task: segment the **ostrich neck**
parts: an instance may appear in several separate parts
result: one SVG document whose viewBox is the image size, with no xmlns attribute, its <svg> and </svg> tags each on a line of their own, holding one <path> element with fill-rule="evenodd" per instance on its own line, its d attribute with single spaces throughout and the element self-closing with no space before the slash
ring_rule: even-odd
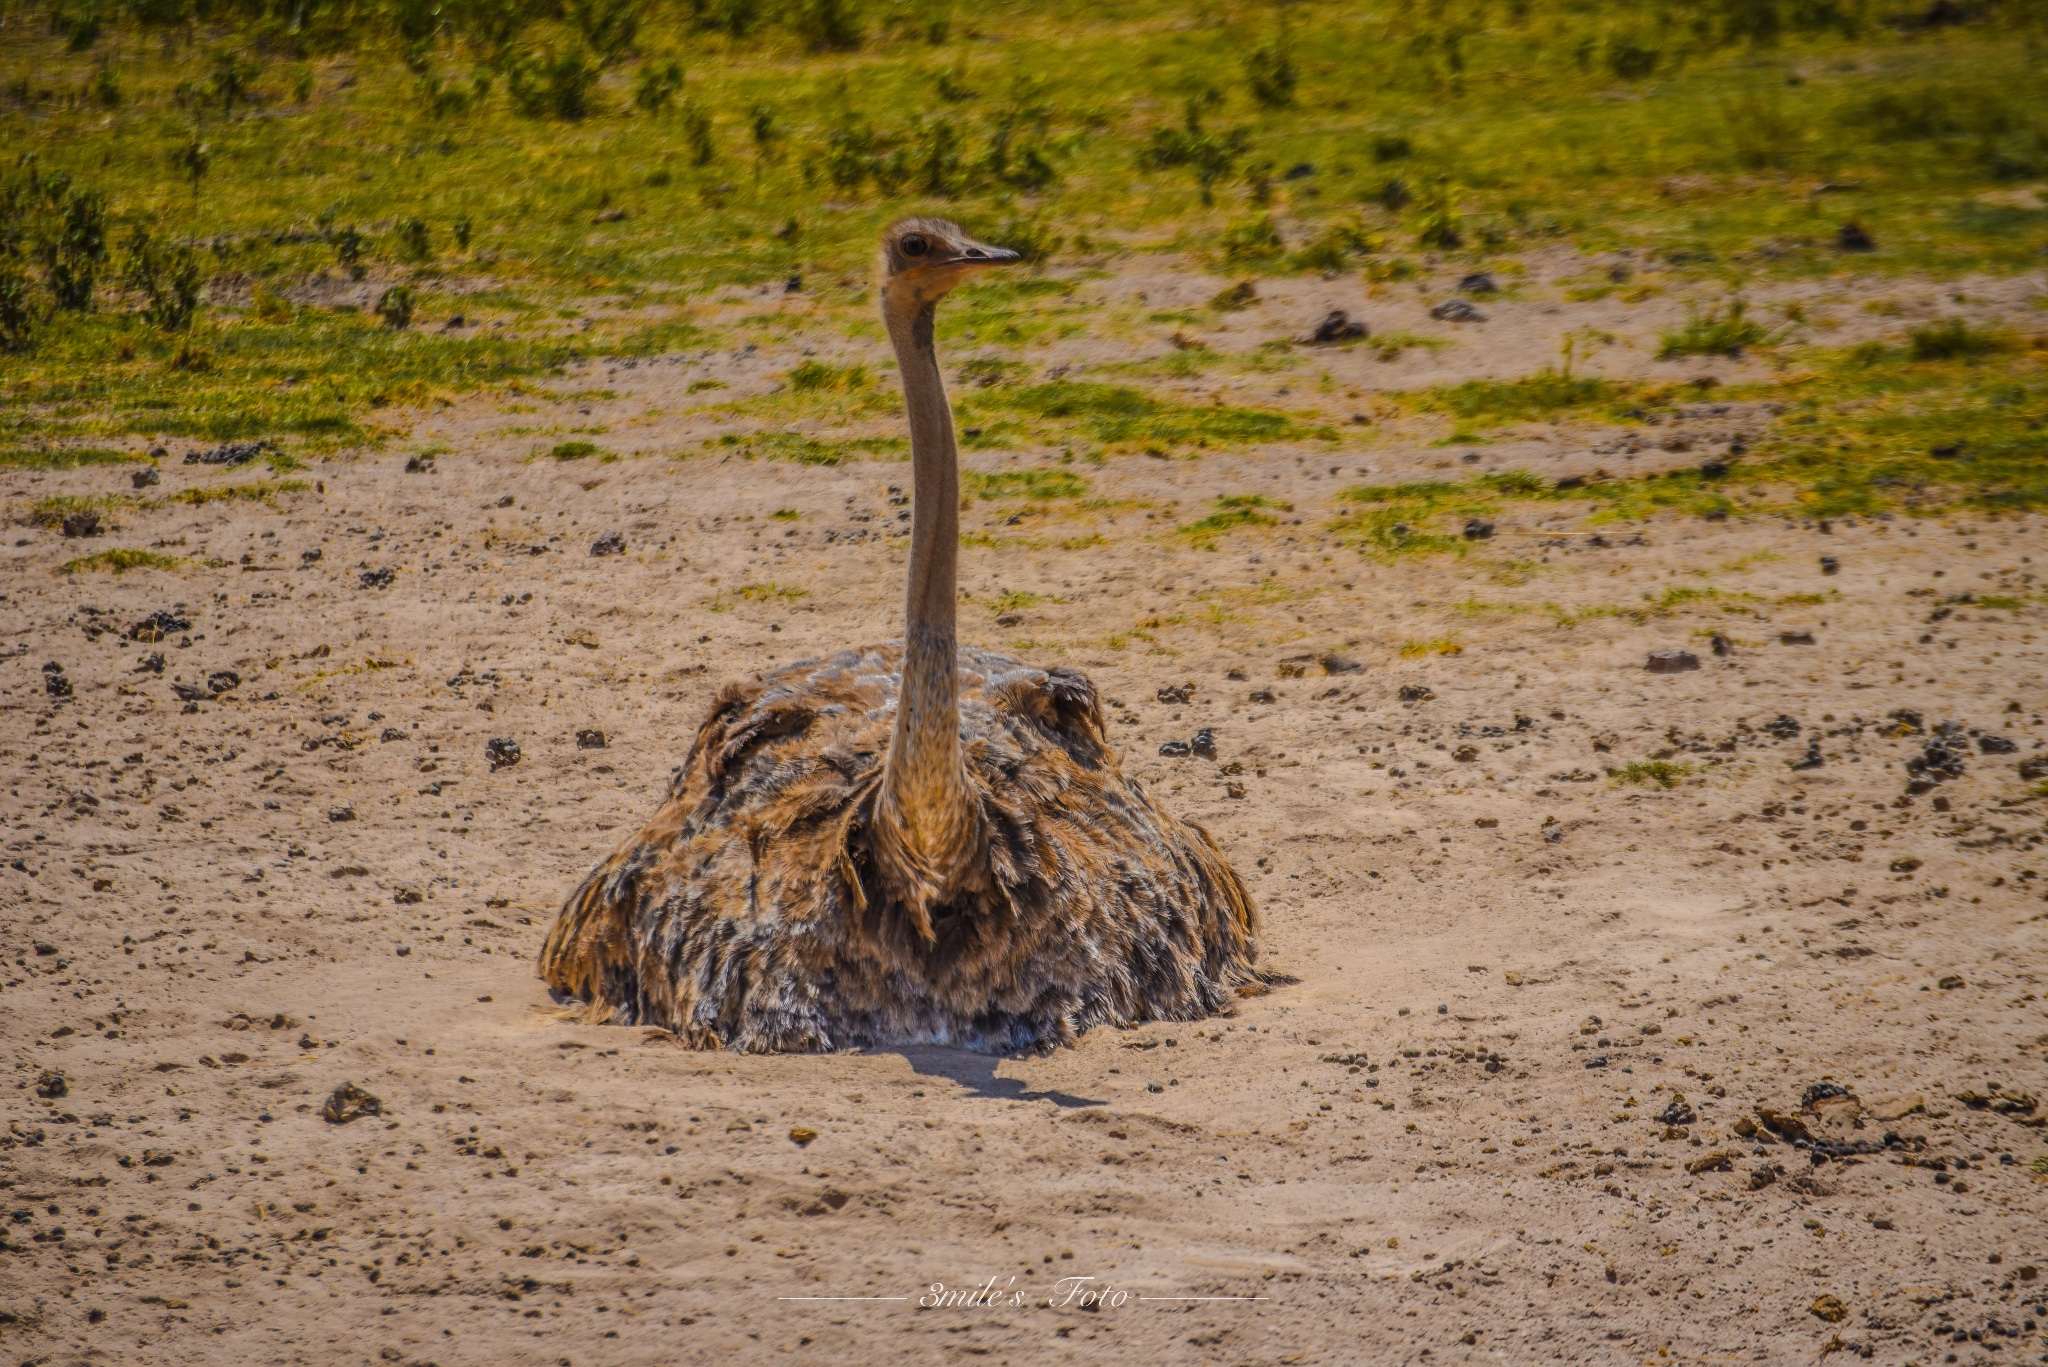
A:
<svg viewBox="0 0 2048 1367">
<path fill-rule="evenodd" d="M 935 305 L 927 301 L 913 310 L 891 310 L 886 318 L 899 365 L 910 428 L 914 497 L 900 697 L 880 797 L 898 879 L 919 903 L 942 904 L 968 875 L 979 846 L 979 812 L 968 796 L 961 756 L 957 694 L 956 627 L 959 492 L 954 427 L 934 345 Z"/>
</svg>

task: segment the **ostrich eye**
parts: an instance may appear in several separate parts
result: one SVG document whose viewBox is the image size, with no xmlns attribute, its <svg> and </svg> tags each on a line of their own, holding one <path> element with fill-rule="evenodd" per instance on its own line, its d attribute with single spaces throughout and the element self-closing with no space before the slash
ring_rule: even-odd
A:
<svg viewBox="0 0 2048 1367">
<path fill-rule="evenodd" d="M 930 244 L 927 238 L 922 235 L 913 233 L 904 236 L 898 246 L 904 256 L 914 258 L 923 257 L 930 252 Z"/>
</svg>

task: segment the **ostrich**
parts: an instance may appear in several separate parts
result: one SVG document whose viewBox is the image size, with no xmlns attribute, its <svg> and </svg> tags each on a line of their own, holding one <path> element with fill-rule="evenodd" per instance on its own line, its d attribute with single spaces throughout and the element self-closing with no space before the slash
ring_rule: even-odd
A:
<svg viewBox="0 0 2048 1367">
<path fill-rule="evenodd" d="M 1110 752 L 1094 686 L 1073 668 L 1038 669 L 956 642 L 958 480 L 954 426 L 934 346 L 935 305 L 958 283 L 1018 255 L 977 243 L 949 221 L 910 217 L 883 234 L 880 306 L 899 365 L 911 434 L 914 492 L 905 640 L 784 666 L 720 691 L 654 819 L 587 876 L 562 909 L 540 955 L 540 977 L 590 1022 L 662 1026 L 693 1047 L 792 1053 L 926 1042 L 993 1052 L 1047 1052 L 1095 1025 L 1204 1018 L 1269 980 L 1255 965 L 1258 915 L 1247 891 L 1207 832 L 1162 810 Z"/>
</svg>

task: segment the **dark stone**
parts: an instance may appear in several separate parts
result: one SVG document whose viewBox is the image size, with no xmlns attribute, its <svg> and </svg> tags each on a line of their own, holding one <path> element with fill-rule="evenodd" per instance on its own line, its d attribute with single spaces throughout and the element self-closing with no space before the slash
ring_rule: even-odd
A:
<svg viewBox="0 0 2048 1367">
<path fill-rule="evenodd" d="M 1194 692 L 1194 686 L 1191 682 L 1181 684 L 1163 686 L 1156 691 L 1155 697 L 1159 703 L 1174 705 L 1182 705 L 1190 702 Z"/>
<path fill-rule="evenodd" d="M 1809 737 L 1807 749 L 1801 759 L 1791 763 L 1790 767 L 1795 770 L 1808 770 L 1822 767 L 1825 762 L 1821 752 L 1819 735 Z"/>
<path fill-rule="evenodd" d="M 1431 308 L 1429 313 L 1433 320 L 1457 323 L 1486 321 L 1486 315 L 1463 298 L 1454 298 L 1445 301 Z"/>
<path fill-rule="evenodd" d="M 1674 1096 L 1664 1110 L 1658 1117 L 1658 1122 L 1665 1125 L 1691 1125 L 1696 1123 L 1697 1118 L 1694 1112 L 1681 1096 Z"/>
<path fill-rule="evenodd" d="M 1499 288 L 1493 277 L 1488 272 L 1476 272 L 1465 276 L 1460 279 L 1457 286 L 1458 292 L 1476 296 L 1486 296 L 1499 293 Z"/>
<path fill-rule="evenodd" d="M 1965 772 L 1966 746 L 1960 737 L 1937 736 L 1926 743 L 1921 754 L 1907 761 L 1906 769 L 1916 779 L 1930 783 L 1937 783 L 1962 777 Z"/>
<path fill-rule="evenodd" d="M 1322 657 L 1322 665 L 1328 675 L 1355 675 L 1364 673 L 1364 665 L 1344 655 L 1332 652 Z"/>
<path fill-rule="evenodd" d="M 132 673 L 141 673 L 146 672 L 161 675 L 165 667 L 165 657 L 160 653 L 152 652 L 141 657 Z"/>
<path fill-rule="evenodd" d="M 1876 244 L 1870 232 L 1858 223 L 1850 222 L 1841 227 L 1836 236 L 1836 247 L 1843 252 L 1867 253 L 1876 250 Z"/>
<path fill-rule="evenodd" d="M 589 551 L 590 556 L 606 556 L 623 554 L 626 549 L 626 542 L 622 531 L 615 529 L 603 533 L 590 544 Z"/>
<path fill-rule="evenodd" d="M 1190 748 L 1194 757 L 1211 760 L 1215 759 L 1217 754 L 1213 730 L 1209 728 L 1202 728 L 1195 733 L 1190 742 Z"/>
<path fill-rule="evenodd" d="M 493 771 L 519 764 L 523 752 L 517 742 L 508 737 L 491 737 L 485 745 L 485 755 Z"/>
<path fill-rule="evenodd" d="M 1283 179 L 1291 181 L 1306 178 L 1315 174 L 1315 168 L 1312 163 L 1300 162 L 1290 167 L 1283 175 Z"/>
<path fill-rule="evenodd" d="M 395 581 L 395 573 L 391 568 L 385 567 L 362 571 L 358 577 L 359 587 L 365 589 L 381 589 L 389 587 Z"/>
<path fill-rule="evenodd" d="M 1710 460 L 1702 464 L 1699 470 L 1700 476 L 1704 479 L 1714 480 L 1726 477 L 1730 471 L 1727 463 L 1719 460 Z"/>
<path fill-rule="evenodd" d="M 206 451 L 188 451 L 183 459 L 185 464 L 236 466 L 247 464 L 260 456 L 283 456 L 283 451 L 275 442 L 267 438 L 253 441 L 229 442 Z"/>
<path fill-rule="evenodd" d="M 1987 754 L 2007 754 L 2016 752 L 2018 746 L 2010 739 L 2000 736 L 1985 734 L 1977 737 L 1977 742 L 1980 753 Z"/>
<path fill-rule="evenodd" d="M 1256 704 L 1270 705 L 1276 701 L 1276 695 L 1271 689 L 1258 689 L 1250 692 L 1248 699 L 1251 703 Z"/>
<path fill-rule="evenodd" d="M 214 694 L 222 694 L 237 688 L 242 681 L 238 673 L 232 670 L 221 670 L 210 673 L 207 678 L 207 689 Z"/>
<path fill-rule="evenodd" d="M 161 481 L 160 472 L 156 467 L 152 466 L 145 469 L 137 470 L 131 473 L 131 486 L 137 490 L 158 485 Z"/>
<path fill-rule="evenodd" d="M 1781 714 L 1763 728 L 1777 740 L 1789 740 L 1800 734 L 1802 727 L 1797 720 Z"/>
<path fill-rule="evenodd" d="M 53 699 L 66 699 L 74 696 L 74 688 L 72 682 L 63 672 L 60 666 L 45 666 L 44 681 L 47 695 Z"/>
<path fill-rule="evenodd" d="M 1585 487 L 1587 482 L 1584 477 L 1574 476 L 1569 476 L 1560 479 L 1555 483 L 1554 488 L 1559 491 L 1567 491 Z"/>
<path fill-rule="evenodd" d="M 1887 719 L 1895 723 L 1893 728 L 1888 728 L 1886 733 L 1895 736 L 1922 734 L 1925 729 L 1924 715 L 1917 710 L 1902 708 L 1887 713 Z"/>
<path fill-rule="evenodd" d="M 1475 541 L 1489 539 L 1494 535 L 1495 527 L 1493 523 L 1476 518 L 1466 520 L 1463 529 L 1464 539 Z"/>
<path fill-rule="evenodd" d="M 1681 649 L 1666 649 L 1649 652 L 1646 669 L 1651 673 L 1668 674 L 1696 670 L 1700 668 L 1699 658 L 1691 652 Z"/>
<path fill-rule="evenodd" d="M 2020 778 L 2029 781 L 2048 778 L 2048 756 L 2034 756 L 2019 762 L 2017 767 Z"/>
<path fill-rule="evenodd" d="M 1187 741 L 1169 740 L 1160 745 L 1158 753 L 1164 757 L 1179 758 L 1188 757 L 1191 753 L 1191 746 Z"/>
<path fill-rule="evenodd" d="M 432 456 L 423 456 L 415 455 L 408 458 L 404 470 L 409 473 L 430 473 L 435 469 Z"/>
<path fill-rule="evenodd" d="M 351 822 L 358 819 L 355 809 L 351 806 L 345 806 L 329 809 L 327 814 L 330 822 L 335 823 Z"/>
<path fill-rule="evenodd" d="M 37 1096 L 51 1100 L 61 1099 L 69 1094 L 68 1081 L 61 1072 L 47 1071 L 42 1074 L 36 1086 Z"/>
<path fill-rule="evenodd" d="M 1733 650 L 1732 643 L 1723 635 L 1716 633 L 1711 636 L 1710 641 L 1713 653 L 1716 657 L 1726 657 L 1732 654 Z"/>
<path fill-rule="evenodd" d="M 1782 645 L 1812 645 L 1816 643 L 1815 637 L 1811 631 L 1787 631 L 1779 633 L 1779 640 Z"/>
<path fill-rule="evenodd" d="M 302 567 L 309 566 L 323 559 L 323 549 L 315 547 L 301 552 L 301 561 Z"/>
<path fill-rule="evenodd" d="M 1424 685 L 1418 684 L 1409 684 L 1401 687 L 1398 692 L 1399 700 L 1405 702 L 1417 702 L 1429 700 L 1435 697 L 1433 690 Z"/>
<path fill-rule="evenodd" d="M 88 509 L 68 513 L 62 518 L 61 527 L 62 535 L 68 538 L 79 538 L 95 536 L 101 532 L 101 523 L 99 514 L 95 511 Z"/>
<path fill-rule="evenodd" d="M 1324 317 L 1311 334 L 1310 341 L 1316 344 L 1326 344 L 1341 341 L 1363 338 L 1368 335 L 1368 329 L 1363 323 L 1354 321 L 1342 310 L 1332 310 Z"/>
<path fill-rule="evenodd" d="M 605 732 L 598 729 L 579 729 L 574 735 L 578 749 L 602 749 L 608 746 L 608 738 Z"/>
<path fill-rule="evenodd" d="M 1835 556 L 1822 556 L 1818 559 L 1822 574 L 1831 576 L 1838 573 L 1840 568 L 1840 561 Z"/>
</svg>

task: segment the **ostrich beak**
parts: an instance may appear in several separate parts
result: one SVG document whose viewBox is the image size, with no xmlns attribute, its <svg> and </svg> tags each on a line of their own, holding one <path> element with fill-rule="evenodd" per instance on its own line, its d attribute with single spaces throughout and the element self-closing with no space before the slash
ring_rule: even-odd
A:
<svg viewBox="0 0 2048 1367">
<path fill-rule="evenodd" d="M 968 241 L 954 254 L 940 264 L 956 267 L 967 267 L 1001 265 L 1017 262 L 1021 259 L 1020 254 L 1015 251 Z"/>
</svg>

